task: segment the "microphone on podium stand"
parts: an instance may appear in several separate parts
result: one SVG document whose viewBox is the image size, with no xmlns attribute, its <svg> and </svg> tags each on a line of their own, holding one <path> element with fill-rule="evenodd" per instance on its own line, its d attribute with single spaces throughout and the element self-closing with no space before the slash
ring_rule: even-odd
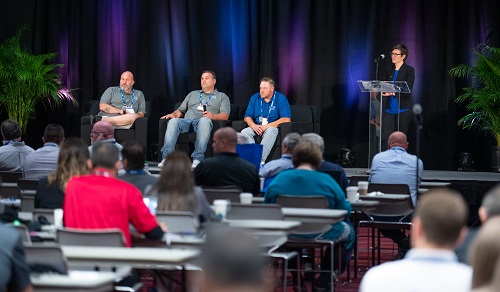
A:
<svg viewBox="0 0 500 292">
<path fill-rule="evenodd" d="M 374 62 L 378 63 L 378 62 L 386 57 L 384 56 L 386 55 L 383 54 L 379 55 L 376 59 L 375 57 Z"/>
</svg>

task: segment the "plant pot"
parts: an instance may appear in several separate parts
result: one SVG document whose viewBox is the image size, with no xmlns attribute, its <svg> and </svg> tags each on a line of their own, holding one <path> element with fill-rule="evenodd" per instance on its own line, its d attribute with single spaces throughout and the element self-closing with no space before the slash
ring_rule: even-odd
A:
<svg viewBox="0 0 500 292">
<path fill-rule="evenodd" d="M 491 168 L 493 172 L 500 172 L 500 146 L 493 146 L 491 147 L 490 148 L 490 154 Z"/>
</svg>

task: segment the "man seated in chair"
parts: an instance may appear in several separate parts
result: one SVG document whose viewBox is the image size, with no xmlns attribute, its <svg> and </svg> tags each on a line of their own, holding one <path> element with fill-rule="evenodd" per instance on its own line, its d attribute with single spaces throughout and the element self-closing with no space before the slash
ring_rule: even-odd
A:
<svg viewBox="0 0 500 292">
<path fill-rule="evenodd" d="M 244 120 L 248 126 L 241 131 L 247 138 L 250 143 L 255 143 L 254 136 L 262 136 L 262 141 L 263 149 L 261 161 L 262 165 L 265 162 L 275 142 L 279 131 L 277 127 L 283 123 L 291 121 L 291 112 L 289 103 L 285 95 L 275 90 L 275 84 L 274 80 L 268 77 L 264 77 L 260 83 L 260 92 L 253 95 L 250 99 L 245 115 Z"/>
<path fill-rule="evenodd" d="M 293 132 L 286 135 L 283 139 L 281 145 L 282 156 L 278 159 L 272 160 L 262 166 L 259 171 L 259 176 L 265 179 L 263 188 L 262 193 L 266 191 L 269 185 L 276 176 L 276 175 L 285 170 L 293 168 L 293 164 L 292 160 L 293 154 L 293 149 L 300 139 L 301 135 L 297 133 Z"/>
<path fill-rule="evenodd" d="M 417 156 L 407 153 L 408 144 L 406 135 L 402 132 L 396 131 L 391 134 L 388 139 L 388 150 L 381 152 L 374 156 L 372 163 L 369 180 L 370 182 L 379 183 L 407 184 L 410 188 L 413 205 L 417 206 L 417 198 L 418 186 L 416 186 L 417 179 L 416 175 L 416 166 Z M 410 247 L 410 241 L 402 230 L 380 230 L 383 235 L 393 240 L 398 246 L 398 254 L 395 258 L 402 258 Z M 423 162 L 418 158 L 419 164 L 418 182 L 420 183 L 423 171 Z M 399 218 L 393 218 L 396 222 Z"/>
<path fill-rule="evenodd" d="M 3 121 L 1 125 L 1 132 L 3 139 L 3 145 L 0 149 L 0 171 L 22 171 L 24 166 L 25 158 L 27 155 L 35 151 L 34 149 L 26 145 L 24 141 L 22 141 L 22 131 L 20 126 L 17 122 L 13 120 L 8 119 Z"/>
<path fill-rule="evenodd" d="M 192 168 L 195 168 L 204 158 L 206 148 L 210 138 L 213 125 L 212 120 L 227 120 L 230 113 L 230 104 L 229 97 L 224 93 L 215 90 L 216 76 L 214 72 L 206 69 L 202 74 L 201 79 L 201 90 L 196 90 L 189 93 L 181 104 L 178 109 L 171 113 L 163 116 L 159 119 L 170 119 L 165 134 L 164 145 L 161 150 L 162 156 L 162 161 L 157 165 L 162 168 L 166 157 L 175 150 L 175 145 L 177 141 L 179 134 L 189 132 L 196 132 L 196 137 L 195 148 L 191 156 L 193 160 Z"/>
<path fill-rule="evenodd" d="M 93 117 L 91 115 L 91 123 L 93 124 L 98 121 L 103 120 L 109 122 L 115 127 L 127 129 L 131 127 L 137 118 L 142 118 L 145 116 L 146 106 L 144 94 L 139 90 L 134 89 L 133 86 L 135 82 L 133 74 L 129 71 L 124 71 L 120 77 L 120 87 L 108 87 L 101 97 L 99 107 L 100 111 L 97 116 Z"/>
<path fill-rule="evenodd" d="M 472 271 L 470 267 L 459 262 L 453 250 L 463 239 L 467 232 L 467 226 L 468 208 L 463 198 L 459 193 L 443 189 L 426 193 L 416 207 L 412 222 L 412 240 L 414 248 L 408 252 L 403 260 L 384 263 L 379 266 L 373 267 L 364 275 L 360 287 L 360 292 L 379 291 L 471 291 Z"/>
</svg>

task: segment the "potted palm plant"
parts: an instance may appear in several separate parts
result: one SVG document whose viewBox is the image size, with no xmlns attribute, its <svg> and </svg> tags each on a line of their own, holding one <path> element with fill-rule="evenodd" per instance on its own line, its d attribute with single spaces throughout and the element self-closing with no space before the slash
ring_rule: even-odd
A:
<svg viewBox="0 0 500 292">
<path fill-rule="evenodd" d="M 31 53 L 26 49 L 21 46 L 21 38 L 27 27 L 23 26 L 16 35 L 5 40 L 0 46 L 0 106 L 5 109 L 9 118 L 17 121 L 25 133 L 25 131 L 29 120 L 35 116 L 36 105 L 43 103 L 47 105 L 52 109 L 66 101 L 77 107 L 78 103 L 72 94 L 72 91 L 62 86 L 60 80 L 60 75 L 55 72 L 56 68 L 64 66 L 61 64 L 54 64 L 49 62 L 55 57 L 55 53 L 41 54 L 36 55 Z"/>
<path fill-rule="evenodd" d="M 491 47 L 486 45 L 481 45 L 473 52 L 477 59 L 474 65 L 461 64 L 456 66 L 449 71 L 450 75 L 457 78 L 472 78 L 472 82 L 470 87 L 463 88 L 463 92 L 455 99 L 455 103 L 465 104 L 470 113 L 459 119 L 458 124 L 465 129 L 475 127 L 479 127 L 481 130 L 494 136 L 497 142 L 496 146 L 492 147 L 491 158 L 491 166 L 494 171 L 500 172 L 500 71 L 500 48 Z"/>
</svg>

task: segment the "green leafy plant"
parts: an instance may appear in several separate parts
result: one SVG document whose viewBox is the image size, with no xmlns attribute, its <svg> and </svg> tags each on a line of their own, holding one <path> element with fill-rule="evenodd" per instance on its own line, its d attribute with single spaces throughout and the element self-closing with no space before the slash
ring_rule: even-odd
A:
<svg viewBox="0 0 500 292">
<path fill-rule="evenodd" d="M 474 65 L 461 64 L 454 67 L 449 72 L 452 77 L 463 78 L 473 78 L 472 86 L 463 88 L 463 91 L 454 101 L 459 104 L 466 104 L 466 108 L 471 112 L 460 119 L 457 123 L 464 128 L 478 127 L 482 130 L 494 136 L 499 147 L 500 145 L 500 48 L 482 45 L 476 50 L 474 50 L 474 55 L 478 58 Z"/>
<path fill-rule="evenodd" d="M 55 53 L 40 54 L 36 55 L 31 53 L 26 49 L 21 46 L 21 37 L 28 27 L 24 26 L 14 36 L 5 40 L 0 46 L 0 104 L 6 111 L 9 118 L 18 121 L 24 133 L 29 120 L 35 117 L 36 105 L 42 102 L 47 105 L 52 109 L 66 102 L 70 102 L 74 106 L 78 106 L 78 103 L 74 97 L 71 90 L 62 86 L 60 80 L 60 75 L 55 72 L 57 67 L 62 67 L 64 64 L 54 64 L 49 62 L 55 57 Z"/>
</svg>

